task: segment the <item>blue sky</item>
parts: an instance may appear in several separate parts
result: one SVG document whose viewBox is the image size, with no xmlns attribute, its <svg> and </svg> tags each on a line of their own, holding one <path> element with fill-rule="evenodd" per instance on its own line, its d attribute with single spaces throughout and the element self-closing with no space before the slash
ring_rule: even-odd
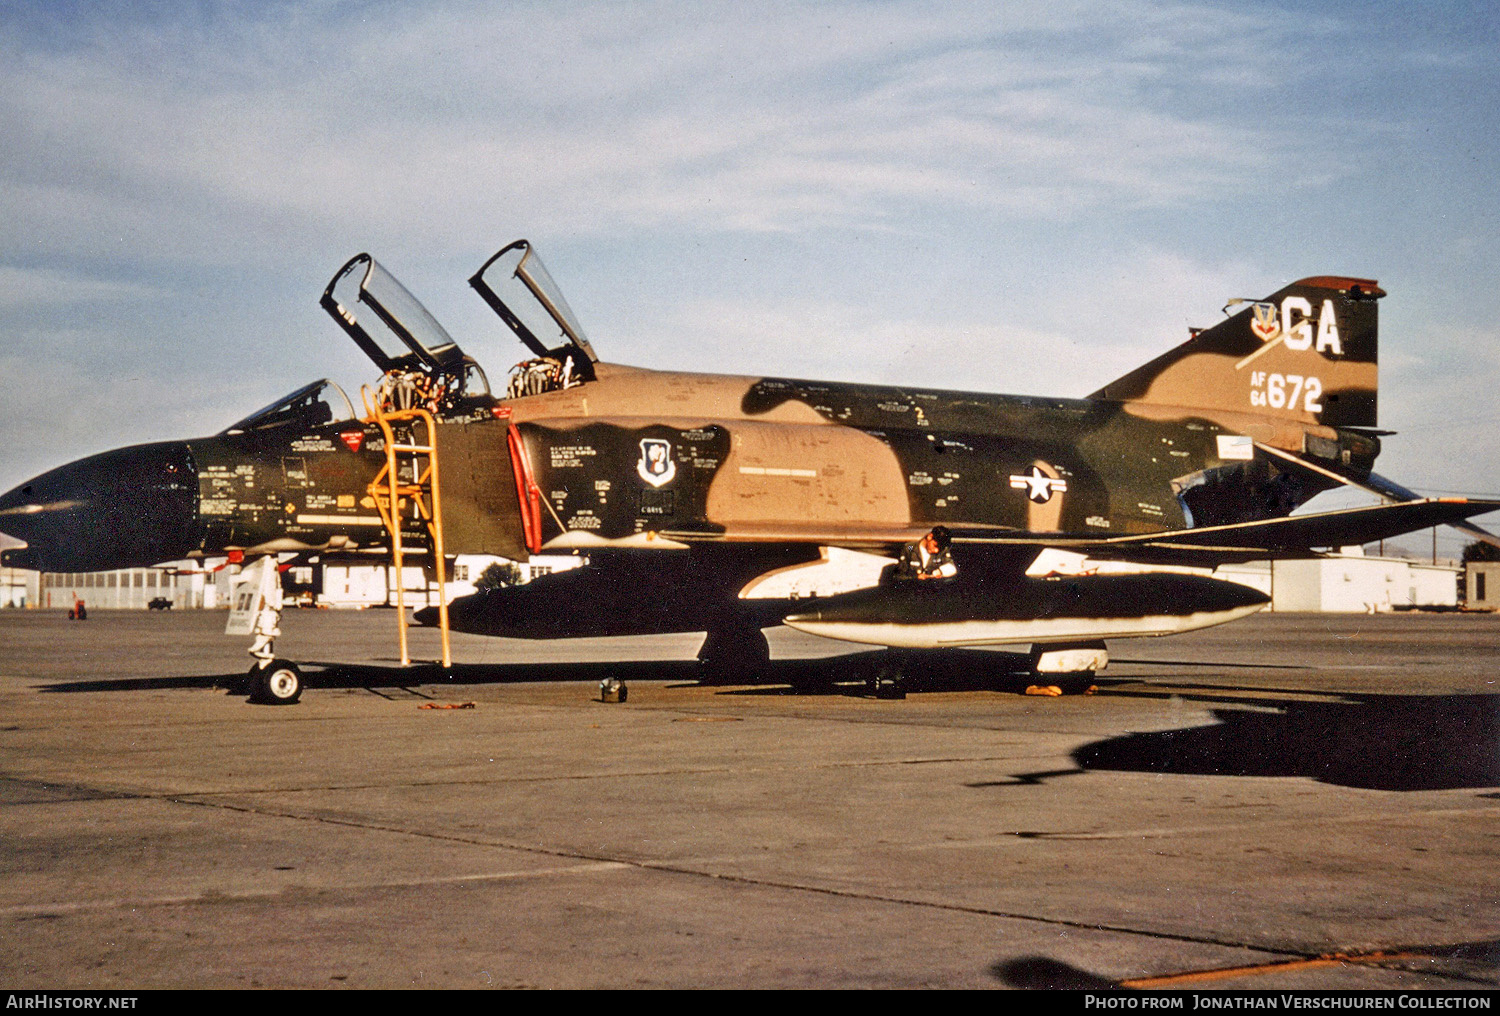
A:
<svg viewBox="0 0 1500 1016">
<path fill-rule="evenodd" d="M 520 235 L 534 241 L 604 359 L 647 366 L 1080 396 L 1216 320 L 1227 297 L 1264 295 L 1305 274 L 1352 274 L 1382 281 L 1381 424 L 1394 430 L 1377 470 L 1420 490 L 1500 494 L 1500 451 L 1493 442 L 1500 363 L 1496 259 L 1500 203 L 1500 14 L 1488 3 L 1042 3 L 508 4 L 287 3 L 250 5 L 0 4 L 0 490 L 71 458 L 125 443 L 209 433 L 304 382 L 326 374 L 352 390 L 372 379 L 368 363 L 316 305 L 323 287 L 346 258 L 367 249 L 407 284 L 496 379 L 522 352 L 463 282 L 492 252 Z"/>
</svg>

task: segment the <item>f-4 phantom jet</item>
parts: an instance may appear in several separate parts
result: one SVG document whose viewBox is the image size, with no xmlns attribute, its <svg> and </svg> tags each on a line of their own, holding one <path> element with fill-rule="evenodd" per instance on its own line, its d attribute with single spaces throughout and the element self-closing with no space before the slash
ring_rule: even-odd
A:
<svg viewBox="0 0 1500 1016">
<path fill-rule="evenodd" d="M 1105 662 L 1104 640 L 1169 634 L 1229 621 L 1262 608 L 1264 594 L 1210 574 L 1221 563 L 1318 554 L 1445 523 L 1494 539 L 1464 520 L 1500 507 L 1499 501 L 1421 497 L 1371 472 L 1384 432 L 1377 429 L 1377 306 L 1384 293 L 1372 279 L 1307 277 L 1259 300 L 1232 301 L 1226 319 L 1084 398 L 1067 399 L 661 371 L 602 362 L 530 243 L 505 246 L 469 282 L 530 353 L 510 371 L 503 393 L 413 296 L 366 253 L 346 263 L 320 302 L 376 365 L 381 377 L 358 412 L 337 385 L 319 380 L 209 437 L 129 447 L 85 458 L 37 477 L 0 497 L 0 530 L 27 542 L 3 563 L 49 571 L 109 570 L 197 557 L 417 553 L 436 571 L 455 554 L 579 554 L 587 566 L 453 600 L 446 622 L 457 631 L 532 639 L 705 631 L 699 662 L 705 680 L 752 679 L 770 657 L 763 629 L 782 624 L 831 638 L 894 648 L 1029 646 L 1036 668 L 1053 672 L 1091 670 Z M 1344 485 L 1381 496 L 1372 507 L 1291 515 L 1317 494 Z M 420 623 L 444 621 L 435 606 L 417 612 Z"/>
</svg>

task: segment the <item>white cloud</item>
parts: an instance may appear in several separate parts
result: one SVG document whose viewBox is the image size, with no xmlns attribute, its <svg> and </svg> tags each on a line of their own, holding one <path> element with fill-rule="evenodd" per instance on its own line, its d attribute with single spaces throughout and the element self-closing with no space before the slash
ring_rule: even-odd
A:
<svg viewBox="0 0 1500 1016">
<path fill-rule="evenodd" d="M 769 374 L 920 387 L 1081 397 L 1188 338 L 1188 327 L 1214 324 L 1227 297 L 1243 293 L 1246 281 L 1264 275 L 1243 264 L 1202 265 L 1170 253 L 1144 249 L 1120 260 L 1110 272 L 1085 280 L 1062 277 L 1029 290 L 1025 303 L 996 310 L 987 299 L 935 311 L 925 306 L 920 316 L 883 306 L 769 293 L 756 297 L 678 298 L 654 315 L 633 320 L 628 334 L 612 336 L 612 344 L 628 348 L 632 362 L 659 368 L 752 375 Z M 1267 293 L 1282 283 L 1265 282 Z M 605 347 L 606 359 L 619 351 Z"/>
<path fill-rule="evenodd" d="M 40 306 L 53 307 L 71 303 L 141 299 L 161 295 L 159 290 L 146 284 L 85 277 L 74 273 L 45 269 L 25 268 L 0 264 L 0 310 Z"/>
<path fill-rule="evenodd" d="M 274 244 L 310 244 L 329 231 L 377 220 L 429 251 L 478 218 L 527 217 L 571 233 L 669 225 L 701 230 L 797 230 L 814 223 L 877 228 L 913 208 L 956 206 L 1047 219 L 1113 207 L 1149 207 L 1259 186 L 1268 165 L 1301 166 L 1301 138 L 1187 109 L 1177 95 L 1236 67 L 1246 77 L 1288 67 L 1253 19 L 1190 6 L 1131 5 L 1119 12 L 1037 5 L 1018 16 L 926 5 L 815 5 L 753 9 L 668 6 L 363 8 L 357 17 L 322 7 L 263 21 L 180 28 L 127 24 L 77 50 L 15 50 L 0 71 L 0 118 L 12 139 L 0 207 L 11 231 L 53 252 L 119 235 L 173 253 L 242 263 Z M 1297 171 L 1284 169 L 1278 184 L 1296 183 Z"/>
<path fill-rule="evenodd" d="M 1007 350 L 1039 351 L 1067 347 L 1069 338 L 1001 324 L 888 317 L 873 308 L 829 301 L 712 299 L 683 301 L 653 331 L 674 338 L 672 342 L 633 341 L 630 346 L 645 353 L 640 362 L 655 367 L 750 375 L 772 374 L 929 388 L 943 378 L 953 387 L 1028 386 L 1036 377 L 1035 366 L 1006 355 Z M 678 350 L 684 338 L 695 353 L 690 362 L 684 362 Z"/>
</svg>

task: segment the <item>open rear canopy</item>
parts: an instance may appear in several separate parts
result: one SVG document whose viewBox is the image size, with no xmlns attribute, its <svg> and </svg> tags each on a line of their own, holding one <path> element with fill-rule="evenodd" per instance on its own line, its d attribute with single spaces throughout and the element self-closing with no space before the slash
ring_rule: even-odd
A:
<svg viewBox="0 0 1500 1016">
<path fill-rule="evenodd" d="M 517 336 L 537 356 L 561 360 L 576 350 L 576 360 L 592 363 L 598 360 L 587 338 L 557 286 L 527 240 L 521 239 L 497 252 L 469 281 L 471 285 Z"/>
</svg>

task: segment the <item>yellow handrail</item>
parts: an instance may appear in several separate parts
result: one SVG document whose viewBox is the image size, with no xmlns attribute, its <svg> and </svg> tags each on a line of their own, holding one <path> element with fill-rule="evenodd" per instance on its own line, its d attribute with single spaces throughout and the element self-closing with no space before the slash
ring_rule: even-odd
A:
<svg viewBox="0 0 1500 1016">
<path fill-rule="evenodd" d="M 401 532 L 402 501 L 409 498 L 427 527 L 431 537 L 439 599 L 439 619 L 443 668 L 452 667 L 446 589 L 446 567 L 441 518 L 441 501 L 435 418 L 427 409 L 415 408 L 385 412 L 378 396 L 372 402 L 368 390 L 362 386 L 361 393 L 369 418 L 382 429 L 387 461 L 367 488 L 391 537 L 396 578 L 399 640 L 402 666 L 410 665 L 405 611 L 404 550 Z M 428 444 L 398 442 L 391 424 L 417 420 L 425 424 Z M 397 457 L 398 451 L 412 456 L 412 483 L 401 484 Z M 423 496 L 429 492 L 431 499 L 430 510 Z M 418 462 L 422 456 L 426 457 L 425 469 Z"/>
</svg>

